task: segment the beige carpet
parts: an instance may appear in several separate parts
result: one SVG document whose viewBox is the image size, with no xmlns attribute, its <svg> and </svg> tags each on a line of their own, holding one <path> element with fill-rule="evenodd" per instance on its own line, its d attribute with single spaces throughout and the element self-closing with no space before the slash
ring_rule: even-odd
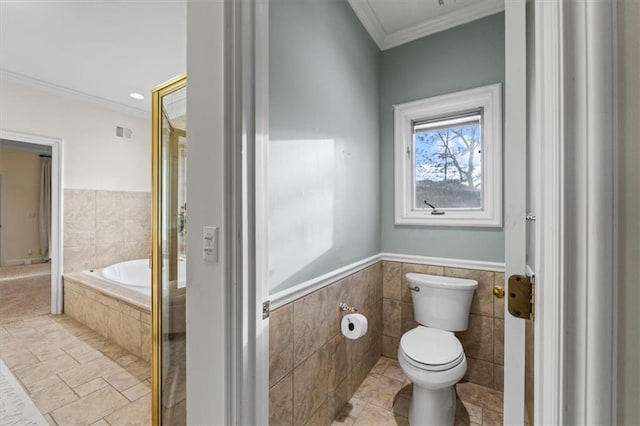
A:
<svg viewBox="0 0 640 426">
<path fill-rule="evenodd" d="M 36 265 L 29 265 L 6 267 L 0 268 L 0 324 L 4 324 L 50 313 L 51 305 L 51 289 L 50 264 L 40 264 Z"/>
</svg>

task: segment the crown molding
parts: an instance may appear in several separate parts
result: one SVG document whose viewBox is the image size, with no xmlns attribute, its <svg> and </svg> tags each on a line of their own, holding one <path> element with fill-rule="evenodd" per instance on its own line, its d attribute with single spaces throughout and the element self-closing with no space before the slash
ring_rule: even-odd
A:
<svg viewBox="0 0 640 426">
<path fill-rule="evenodd" d="M 389 34 L 386 33 L 368 0 L 347 0 L 371 37 L 381 50 L 387 50 L 432 34 L 452 28 L 499 12 L 504 11 L 504 0 L 487 0 L 479 1 L 471 5 L 450 12 L 444 15 L 428 20 L 424 22 Z"/>
<path fill-rule="evenodd" d="M 383 50 L 385 39 L 387 35 L 371 6 L 368 0 L 348 0 L 349 3 L 356 15 L 380 50 Z"/>
<path fill-rule="evenodd" d="M 74 98 L 83 101 L 128 114 L 148 118 L 150 115 L 150 111 L 134 107 L 82 92 L 71 89 L 8 70 L 0 68 L 0 80 L 4 80 L 18 83 L 33 88 L 51 93 Z"/>
</svg>

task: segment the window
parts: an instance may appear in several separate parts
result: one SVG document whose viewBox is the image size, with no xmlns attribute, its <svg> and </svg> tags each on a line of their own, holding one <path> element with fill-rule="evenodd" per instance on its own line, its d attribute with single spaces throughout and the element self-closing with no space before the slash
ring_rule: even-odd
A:
<svg viewBox="0 0 640 426">
<path fill-rule="evenodd" d="M 502 155 L 501 86 L 497 84 L 402 104 L 394 106 L 395 125 L 395 223 L 409 225 L 459 226 L 497 227 L 502 225 Z"/>
</svg>

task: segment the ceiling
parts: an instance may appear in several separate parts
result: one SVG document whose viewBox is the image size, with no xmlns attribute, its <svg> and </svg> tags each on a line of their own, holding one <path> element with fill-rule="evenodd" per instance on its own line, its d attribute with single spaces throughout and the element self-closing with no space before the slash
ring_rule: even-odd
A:
<svg viewBox="0 0 640 426">
<path fill-rule="evenodd" d="M 186 70 L 186 0 L 0 0 L 0 74 L 3 78 L 19 80 L 25 83 L 88 97 L 136 112 L 148 112 L 151 106 L 150 93 L 151 89 Z M 438 0 L 347 0 L 371 36 L 381 49 L 387 49 L 466 22 L 504 10 L 504 0 L 445 0 L 442 6 Z M 128 95 L 133 92 L 144 94 L 145 100 L 135 100 Z"/>
<path fill-rule="evenodd" d="M 138 0 L 134 1 L 112 0 L 0 0 L 0 68 L 3 78 L 12 79 L 86 96 L 134 111 L 147 112 L 151 107 L 150 92 L 152 88 L 186 71 L 186 0 Z M 144 94 L 145 100 L 135 100 L 128 95 L 133 92 Z"/>
<path fill-rule="evenodd" d="M 504 0 L 358 0 L 347 0 L 354 11 L 380 49 L 385 50 L 449 28 L 469 22 L 498 12 L 504 9 Z"/>
</svg>

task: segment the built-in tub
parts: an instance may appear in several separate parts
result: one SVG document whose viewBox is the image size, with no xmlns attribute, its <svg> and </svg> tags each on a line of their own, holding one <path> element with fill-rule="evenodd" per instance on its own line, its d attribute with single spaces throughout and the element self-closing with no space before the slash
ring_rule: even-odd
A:
<svg viewBox="0 0 640 426">
<path fill-rule="evenodd" d="M 100 269 L 64 274 L 64 312 L 68 315 L 145 360 L 150 360 L 151 318 L 151 270 L 149 266 L 149 259 L 139 259 L 117 263 Z M 168 293 L 162 296 L 168 297 L 171 314 L 163 329 L 172 334 L 185 332 L 184 314 L 185 302 L 185 279 L 186 271 L 184 258 L 178 261 L 178 280 L 171 283 Z"/>
</svg>

